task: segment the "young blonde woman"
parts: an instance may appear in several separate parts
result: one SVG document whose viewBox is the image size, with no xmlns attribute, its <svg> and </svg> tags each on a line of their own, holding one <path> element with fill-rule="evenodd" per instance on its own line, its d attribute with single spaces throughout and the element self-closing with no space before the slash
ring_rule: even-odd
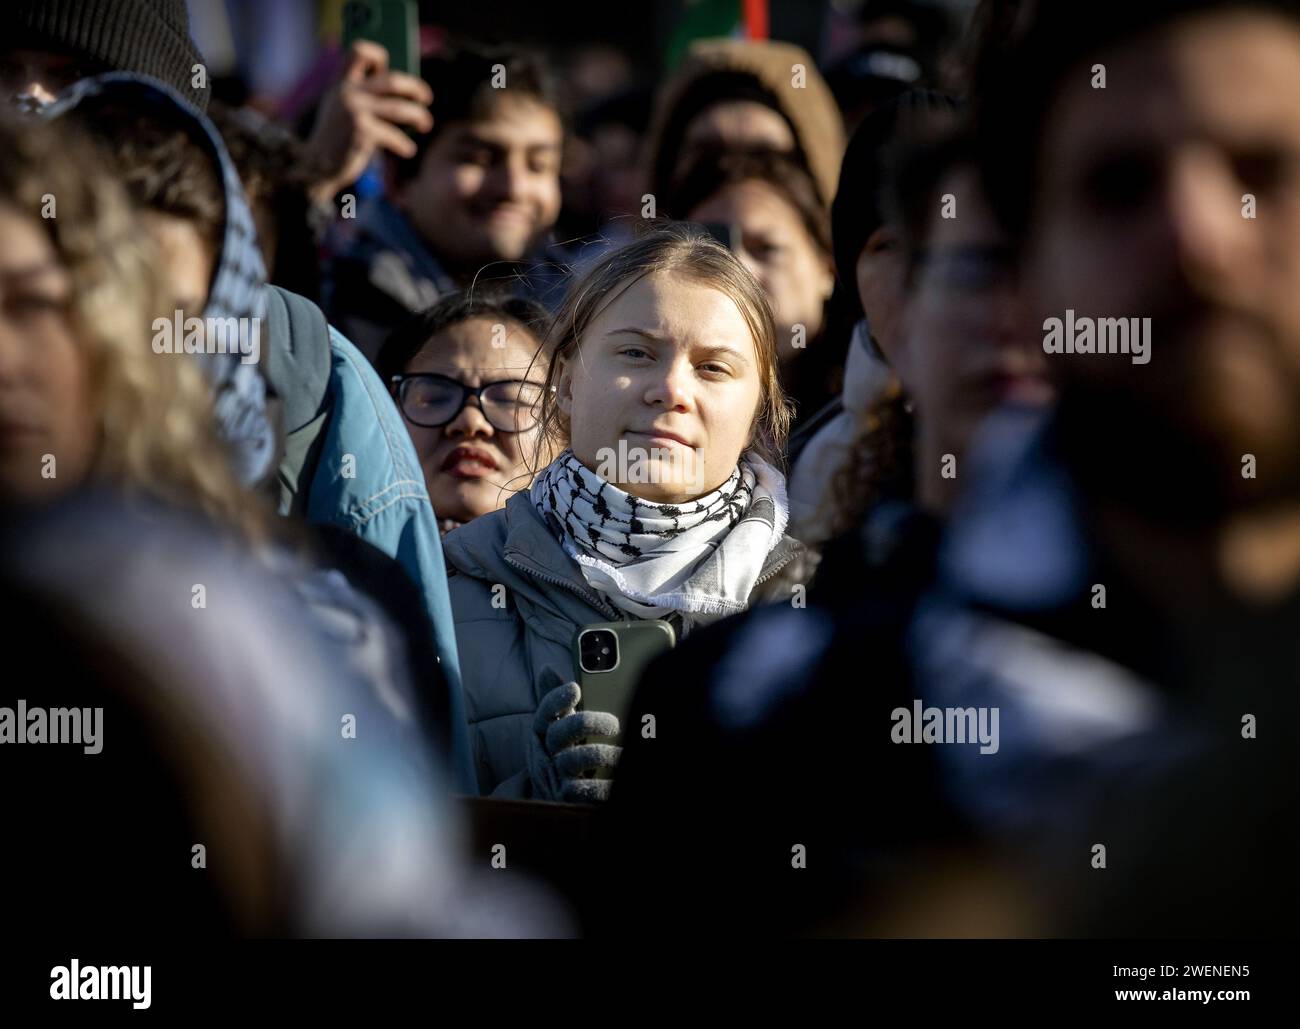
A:
<svg viewBox="0 0 1300 1029">
<path fill-rule="evenodd" d="M 759 283 L 726 248 L 682 226 L 659 228 L 614 252 L 572 285 L 547 341 L 548 375 L 540 409 L 543 454 L 559 454 L 503 507 L 447 535 L 444 543 L 480 788 L 484 794 L 583 801 L 605 798 L 610 780 L 588 777 L 617 763 L 619 747 L 581 742 L 585 737 L 618 734 L 617 717 L 576 709 L 581 698 L 569 653 L 573 635 L 585 624 L 623 619 L 666 618 L 681 635 L 774 593 L 791 596 L 783 577 L 802 548 L 783 533 L 788 518 L 784 478 L 774 465 L 782 449 L 791 414 L 779 384 L 772 314 Z"/>
<path fill-rule="evenodd" d="M 100 170 L 104 159 L 71 131 L 40 123 L 0 121 L 0 237 L 6 242 L 0 254 L 0 506 L 32 506 L 86 486 L 108 487 L 199 512 L 247 539 L 266 539 L 271 518 L 238 483 L 214 426 L 211 389 L 196 358 L 181 354 L 152 353 L 153 319 L 172 305 L 155 253 L 139 232 L 137 218 L 118 183 Z M 56 217 L 39 217 L 49 195 L 57 200 Z"/>
</svg>

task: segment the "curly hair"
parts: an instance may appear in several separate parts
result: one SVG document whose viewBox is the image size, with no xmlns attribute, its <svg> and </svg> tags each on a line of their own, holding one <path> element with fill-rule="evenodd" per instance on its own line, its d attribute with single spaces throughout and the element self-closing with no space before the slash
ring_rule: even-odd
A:
<svg viewBox="0 0 1300 1029">
<path fill-rule="evenodd" d="M 288 130 L 250 108 L 232 108 L 214 99 L 207 111 L 222 137 L 248 199 L 270 282 L 317 302 L 321 292 L 320 262 L 318 253 L 327 213 L 317 209 L 311 198 L 312 188 L 327 175 L 320 159 L 308 151 L 306 145 Z M 215 186 L 224 218 L 224 196 L 219 183 Z M 206 166 L 215 174 L 215 167 L 209 159 Z M 220 249 L 219 237 L 213 248 Z"/>
<path fill-rule="evenodd" d="M 153 353 L 152 323 L 169 309 L 164 272 L 119 182 L 103 172 L 105 157 L 93 143 L 60 124 L 24 121 L 0 115 L 0 202 L 37 221 L 73 283 L 68 313 L 86 361 L 98 436 L 92 478 L 112 489 L 202 513 L 217 524 L 230 527 L 249 541 L 263 541 L 270 533 L 270 513 L 237 482 L 215 428 L 209 387 L 198 363 L 184 355 Z M 55 217 L 39 217 L 48 196 L 56 199 Z"/>
</svg>

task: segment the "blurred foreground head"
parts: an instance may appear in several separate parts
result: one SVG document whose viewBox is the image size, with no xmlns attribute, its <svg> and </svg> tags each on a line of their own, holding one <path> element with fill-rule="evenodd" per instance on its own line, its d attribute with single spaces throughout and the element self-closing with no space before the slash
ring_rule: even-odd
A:
<svg viewBox="0 0 1300 1029">
<path fill-rule="evenodd" d="M 1150 319 L 1144 364 L 1131 353 L 1049 353 L 1048 366 L 1063 387 L 1062 425 L 1081 476 L 1146 509 L 1191 522 L 1211 521 L 1225 512 L 1300 499 L 1300 112 L 1293 99 L 1300 90 L 1300 4 L 1283 2 L 1229 3 L 1222 0 L 1155 0 L 1121 8 L 1047 4 L 986 98 L 988 185 L 995 207 L 1024 241 L 1024 267 L 1045 337 L 1052 319 L 1075 319 L 1075 338 L 1083 343 L 1083 318 L 1112 333 L 1144 331 L 1142 319 Z M 1254 478 L 1243 474 L 1249 456 L 1258 464 Z"/>
<path fill-rule="evenodd" d="M 156 354 L 151 347 L 153 319 L 168 307 L 165 277 L 121 187 L 103 170 L 103 155 L 65 125 L 0 119 L 0 234 L 7 242 L 0 252 L 0 505 L 41 503 L 94 482 L 202 510 L 223 521 L 247 509 L 218 438 L 207 384 L 197 363 L 186 354 Z"/>
<path fill-rule="evenodd" d="M 991 212 L 981 184 L 971 142 L 965 131 L 951 129 L 914 144 L 896 171 L 895 200 L 902 229 L 901 256 L 906 297 L 890 360 L 916 412 L 918 501 L 931 510 L 946 510 L 956 496 L 956 481 L 941 474 L 944 454 L 955 454 L 960 463 L 989 413 L 1005 405 L 1039 409 L 1053 401 L 1041 340 L 1028 318 L 1009 240 Z"/>
</svg>

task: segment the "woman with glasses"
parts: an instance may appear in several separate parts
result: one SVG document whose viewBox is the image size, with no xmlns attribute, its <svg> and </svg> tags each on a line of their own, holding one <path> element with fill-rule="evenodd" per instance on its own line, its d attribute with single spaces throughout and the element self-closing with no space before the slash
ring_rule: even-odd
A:
<svg viewBox="0 0 1300 1029">
<path fill-rule="evenodd" d="M 458 293 L 449 295 L 396 330 L 383 345 L 375 361 L 378 371 L 393 393 L 417 450 L 428 490 L 443 533 L 503 506 L 513 493 L 527 489 L 531 482 L 538 436 L 538 417 L 546 367 L 537 355 L 549 321 L 545 309 L 531 300 L 480 293 Z"/>
</svg>

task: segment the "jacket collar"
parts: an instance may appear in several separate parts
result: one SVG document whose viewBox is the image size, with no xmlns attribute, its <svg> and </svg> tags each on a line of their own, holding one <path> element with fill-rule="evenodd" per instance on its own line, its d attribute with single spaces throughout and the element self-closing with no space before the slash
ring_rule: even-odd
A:
<svg viewBox="0 0 1300 1029">
<path fill-rule="evenodd" d="M 537 584 L 540 592 L 552 592 L 558 586 L 608 615 L 611 621 L 626 617 L 588 584 L 577 564 L 569 556 L 536 510 L 527 491 L 522 489 L 507 501 L 504 510 L 478 519 L 449 534 L 444 540 L 449 562 L 468 574 L 488 578 L 496 576 L 512 578 L 509 571 L 522 572 Z M 759 582 L 774 574 L 796 557 L 802 549 L 802 544 L 785 535 L 766 557 Z"/>
<path fill-rule="evenodd" d="M 590 621 L 590 608 L 599 611 L 610 621 L 623 617 L 590 587 L 533 507 L 527 491 L 523 489 L 507 501 L 505 508 L 480 517 L 448 533 L 443 539 L 444 554 L 449 565 L 465 575 L 488 582 L 509 584 L 511 590 L 538 606 L 573 621 Z"/>
<path fill-rule="evenodd" d="M 799 556 L 804 550 L 803 544 L 789 535 L 783 535 L 776 545 L 765 558 L 756 587 L 762 584 Z M 751 594 L 751 604 L 753 599 Z"/>
</svg>

